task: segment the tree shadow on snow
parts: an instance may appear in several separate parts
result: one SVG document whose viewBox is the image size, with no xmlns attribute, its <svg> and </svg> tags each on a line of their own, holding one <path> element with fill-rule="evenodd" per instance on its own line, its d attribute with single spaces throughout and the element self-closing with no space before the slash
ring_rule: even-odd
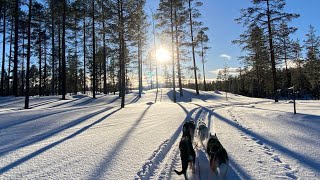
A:
<svg viewBox="0 0 320 180">
<path fill-rule="evenodd" d="M 136 131 L 138 126 L 150 108 L 151 108 L 152 104 L 148 106 L 141 115 L 127 132 L 124 133 L 124 134 L 120 139 L 117 144 L 114 145 L 114 147 L 107 157 L 103 159 L 103 161 L 99 163 L 99 164 L 95 169 L 88 177 L 91 179 L 101 179 L 104 177 L 102 177 L 104 173 L 103 172 L 107 171 L 108 167 L 108 164 L 112 164 L 112 163 L 118 155 L 121 149 L 122 149 L 129 139 L 130 135 L 131 134 L 135 131 Z"/>
<path fill-rule="evenodd" d="M 87 108 L 88 107 L 78 107 L 80 108 L 69 109 L 63 110 L 63 109 L 52 112 L 45 114 L 33 114 L 27 115 L 22 118 L 18 118 L 20 119 L 18 120 L 7 122 L 3 122 L 6 124 L 2 126 L 0 126 L 0 130 L 7 129 L 13 127 L 17 125 L 20 125 L 26 123 L 43 118 L 48 117 L 54 115 L 56 115 L 70 112 L 75 111 L 76 111 Z M 4 115 L 12 114 L 16 114 L 18 112 L 11 112 L 13 113 L 8 113 Z M 0 116 L 1 118 L 1 114 Z M 1 152 L 0 154 L 1 156 Z"/>
<path fill-rule="evenodd" d="M 108 107 L 103 109 L 86 115 L 80 118 L 63 125 L 57 128 L 53 129 L 50 130 L 38 135 L 33 136 L 31 135 L 23 137 L 20 138 L 18 143 L 11 142 L 8 147 L 1 148 L 0 151 L 0 156 L 2 156 L 9 152 L 14 151 L 19 149 L 36 143 L 51 137 L 65 130 L 73 127 L 87 120 L 104 112 L 111 109 L 111 107 Z"/>
<path fill-rule="evenodd" d="M 320 163 L 315 159 L 313 159 L 303 154 L 303 152 L 296 152 L 285 147 L 280 144 L 260 135 L 250 130 L 240 126 L 235 122 L 220 115 L 216 113 L 214 113 L 214 116 L 220 120 L 239 130 L 245 134 L 254 138 L 260 140 L 264 143 L 270 146 L 274 149 L 281 152 L 303 164 L 311 168 L 316 171 L 319 171 L 320 167 Z"/>
<path fill-rule="evenodd" d="M 21 164 L 37 156 L 54 147 L 68 140 L 73 138 L 87 130 L 93 126 L 101 122 L 106 119 L 106 118 L 119 111 L 121 109 L 117 109 L 109 113 L 98 120 L 82 128 L 70 135 L 60 140 L 50 144 L 28 155 L 9 164 L 5 166 L 0 169 L 0 175 Z M 81 122 L 103 112 L 106 111 L 105 109 L 97 112 L 93 114 L 96 114 L 85 118 L 81 118 Z M 59 129 L 55 132 L 53 134 L 49 134 L 46 136 L 51 136 L 67 128 L 71 128 L 69 127 L 65 127 Z M 80 122 L 76 122 L 79 123 L 81 123 Z"/>
<path fill-rule="evenodd" d="M 221 97 L 216 96 L 212 93 L 208 92 L 202 92 L 198 95 L 197 96 L 195 92 L 191 92 L 188 90 L 183 90 L 183 92 L 184 96 L 180 97 L 180 94 L 178 90 L 176 92 L 176 101 L 179 102 L 191 102 L 193 98 L 194 99 L 201 100 L 201 101 L 206 102 L 209 100 L 221 99 Z M 173 100 L 173 90 L 171 90 L 167 92 L 167 95 L 172 102 Z"/>
</svg>

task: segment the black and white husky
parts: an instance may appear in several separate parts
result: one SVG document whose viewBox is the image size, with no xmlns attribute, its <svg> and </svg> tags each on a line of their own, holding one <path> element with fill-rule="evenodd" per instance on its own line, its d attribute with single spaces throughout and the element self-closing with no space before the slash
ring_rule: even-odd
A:
<svg viewBox="0 0 320 180">
<path fill-rule="evenodd" d="M 210 160 L 210 165 L 211 169 L 217 177 L 219 179 L 225 179 L 226 177 L 227 172 L 228 168 L 228 156 L 227 152 L 222 145 L 218 139 L 216 135 L 211 135 L 211 133 L 207 144 L 207 150 L 206 150 Z"/>
</svg>

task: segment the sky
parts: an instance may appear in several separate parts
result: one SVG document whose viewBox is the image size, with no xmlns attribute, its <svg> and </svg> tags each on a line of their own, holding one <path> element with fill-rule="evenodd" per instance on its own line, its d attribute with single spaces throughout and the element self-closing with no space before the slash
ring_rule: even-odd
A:
<svg viewBox="0 0 320 180">
<path fill-rule="evenodd" d="M 209 27 L 208 33 L 210 40 L 210 44 L 211 49 L 208 53 L 206 68 L 206 76 L 210 79 L 215 79 L 217 70 L 223 68 L 226 62 L 229 68 L 235 69 L 243 66 L 237 57 L 238 57 L 244 54 L 239 45 L 232 44 L 231 41 L 237 39 L 244 30 L 241 24 L 237 24 L 234 20 L 240 16 L 240 9 L 248 7 L 252 5 L 250 0 L 201 0 L 203 3 L 201 10 L 202 15 L 201 19 L 204 23 L 205 26 Z M 305 38 L 305 35 L 308 31 L 310 23 L 318 30 L 316 35 L 320 35 L 320 30 L 319 15 L 317 13 L 320 6 L 320 0 L 286 0 L 286 12 L 300 14 L 300 18 L 294 20 L 288 24 L 299 28 L 297 32 L 291 37 L 295 39 L 299 38 L 302 43 Z M 147 0 L 146 10 L 150 12 L 150 8 L 157 9 L 158 7 L 159 0 Z M 200 66 L 200 61 L 198 60 L 196 65 Z"/>
</svg>

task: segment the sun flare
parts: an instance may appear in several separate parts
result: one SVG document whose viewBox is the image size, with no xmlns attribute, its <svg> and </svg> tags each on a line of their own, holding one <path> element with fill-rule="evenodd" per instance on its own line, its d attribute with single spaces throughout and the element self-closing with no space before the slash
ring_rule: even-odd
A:
<svg viewBox="0 0 320 180">
<path fill-rule="evenodd" d="M 161 62 L 165 62 L 169 61 L 170 57 L 170 54 L 168 50 L 164 48 L 159 48 L 158 50 L 157 48 L 156 55 L 157 61 Z"/>
</svg>

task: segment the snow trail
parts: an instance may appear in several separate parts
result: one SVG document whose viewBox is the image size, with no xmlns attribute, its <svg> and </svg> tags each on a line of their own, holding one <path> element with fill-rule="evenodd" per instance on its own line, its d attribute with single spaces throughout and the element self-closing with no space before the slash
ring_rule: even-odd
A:
<svg viewBox="0 0 320 180">
<path fill-rule="evenodd" d="M 24 98 L 6 97 L 0 99 L 0 179 L 174 179 L 185 179 L 174 173 L 174 169 L 181 169 L 179 145 L 182 125 L 186 120 L 203 121 L 207 124 L 211 132 L 216 134 L 229 155 L 229 162 L 228 179 L 320 179 L 319 141 L 320 123 L 319 101 L 297 101 L 298 115 L 292 115 L 292 104 L 286 102 L 274 103 L 270 100 L 244 97 L 237 95 L 229 94 L 229 101 L 225 100 L 224 94 L 219 92 L 201 92 L 198 97 L 193 90 L 184 89 L 184 97 L 180 97 L 177 91 L 177 103 L 172 103 L 172 89 L 160 88 L 158 94 L 153 90 L 143 92 L 142 97 L 138 98 L 136 90 L 126 96 L 126 105 L 125 109 L 119 109 L 120 99 L 117 95 L 97 95 L 97 100 L 85 95 L 67 96 L 68 100 L 62 101 L 59 96 L 39 97 L 31 97 L 30 102 L 33 109 L 23 110 Z M 198 143 L 196 165 L 196 173 L 192 174 L 190 169 L 188 175 L 195 179 L 211 179 L 208 160 L 205 150 L 205 144 Z"/>
</svg>

